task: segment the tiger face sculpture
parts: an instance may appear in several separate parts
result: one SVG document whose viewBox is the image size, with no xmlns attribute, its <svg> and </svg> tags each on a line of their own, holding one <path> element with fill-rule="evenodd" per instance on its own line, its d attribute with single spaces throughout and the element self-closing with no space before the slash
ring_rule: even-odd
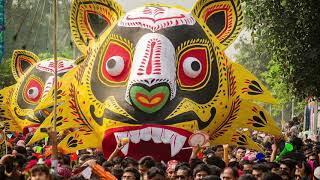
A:
<svg viewBox="0 0 320 180">
<path fill-rule="evenodd" d="M 156 159 L 165 161 L 170 159 L 187 160 L 192 150 L 184 150 L 188 146 L 188 139 L 194 132 L 201 131 L 209 135 L 211 144 L 230 144 L 260 149 L 250 138 L 248 129 L 265 132 L 275 135 L 280 135 L 280 131 L 273 120 L 263 108 L 253 103 L 250 99 L 272 103 L 276 103 L 270 93 L 253 75 L 242 67 L 228 60 L 223 51 L 230 45 L 240 32 L 243 22 L 243 16 L 240 1 L 236 0 L 223 1 L 207 0 L 200 0 L 196 3 L 191 11 L 176 6 L 155 4 L 146 5 L 124 14 L 120 5 L 111 0 L 74 0 L 72 4 L 70 26 L 74 41 L 81 52 L 87 57 L 73 74 L 73 81 L 60 81 L 61 85 L 60 89 L 62 96 L 58 110 L 57 127 L 58 131 L 74 128 L 60 143 L 60 150 L 69 153 L 80 149 L 97 147 L 102 149 L 107 158 L 116 147 L 117 142 L 124 138 L 128 138 L 130 142 L 121 149 L 121 154 L 138 158 L 147 155 L 151 155 Z M 31 141 L 32 143 L 44 136 L 38 131 Z M 45 107 L 53 99 L 47 99 L 38 106 Z M 42 126 L 48 126 L 51 121 L 51 116 Z M 102 22 L 97 24 L 91 22 Z"/>
<path fill-rule="evenodd" d="M 6 128 L 9 131 L 16 131 L 20 132 L 24 130 L 28 133 L 28 128 L 39 126 L 46 118 L 51 113 L 53 106 L 45 108 L 40 110 L 34 111 L 39 102 L 46 96 L 48 95 L 49 90 L 53 87 L 54 81 L 54 63 L 53 59 L 48 59 L 41 61 L 38 56 L 31 52 L 24 50 L 14 50 L 12 58 L 12 73 L 17 82 L 17 83 L 0 91 L 0 99 L 2 99 L 0 105 L 1 115 L 0 113 L 1 122 Z M 74 61 L 65 59 L 59 58 L 58 63 L 58 77 L 60 77 L 75 67 Z"/>
</svg>

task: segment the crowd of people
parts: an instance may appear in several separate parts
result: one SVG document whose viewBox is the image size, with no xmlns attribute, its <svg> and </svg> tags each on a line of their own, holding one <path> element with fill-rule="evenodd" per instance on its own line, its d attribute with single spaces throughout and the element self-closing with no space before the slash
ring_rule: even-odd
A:
<svg viewBox="0 0 320 180">
<path fill-rule="evenodd" d="M 122 145 L 120 141 L 115 151 L 107 160 L 103 155 L 102 152 L 96 149 L 92 149 L 82 150 L 77 153 L 67 155 L 59 154 L 57 167 L 53 170 L 50 158 L 52 150 L 43 141 L 31 147 L 24 145 L 28 138 L 24 139 L 18 135 L 8 145 L 7 154 L 0 158 L 0 180 L 15 179 L 45 180 L 62 179 L 78 180 L 87 179 L 106 179 L 114 180 L 118 179 L 129 180 L 193 180 L 237 180 L 289 180 L 294 179 L 299 180 L 316 179 L 320 179 L 320 168 L 319 164 L 320 146 L 320 142 L 315 142 L 306 137 L 299 137 L 299 127 L 294 123 L 290 122 L 286 132 L 286 138 L 274 138 L 267 135 L 253 134 L 254 139 L 263 146 L 264 152 L 259 152 L 247 149 L 243 147 L 237 147 L 225 145 L 218 145 L 204 148 L 200 147 L 193 147 L 191 155 L 188 162 L 180 162 L 173 159 L 167 162 L 160 161 L 156 161 L 150 156 L 145 156 L 138 160 L 130 157 L 120 157 L 116 155 Z M 286 149 L 286 143 L 292 145 L 293 151 Z"/>
</svg>

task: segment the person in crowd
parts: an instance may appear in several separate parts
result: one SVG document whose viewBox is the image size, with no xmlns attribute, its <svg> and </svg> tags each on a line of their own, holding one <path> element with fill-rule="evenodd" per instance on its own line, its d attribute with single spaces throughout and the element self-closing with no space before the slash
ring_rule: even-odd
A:
<svg viewBox="0 0 320 180">
<path fill-rule="evenodd" d="M 224 153 L 223 145 L 218 145 L 213 147 L 214 155 L 217 157 L 221 157 L 219 158 L 223 159 Z"/>
<path fill-rule="evenodd" d="M 124 180 L 140 180 L 140 174 L 138 170 L 136 168 L 132 167 L 128 167 L 124 169 L 124 172 L 121 179 Z"/>
<path fill-rule="evenodd" d="M 161 169 L 157 167 L 151 167 L 147 173 L 148 180 L 165 180 L 165 172 Z"/>
<path fill-rule="evenodd" d="M 237 170 L 238 169 L 228 167 L 226 168 L 225 168 L 221 174 L 221 176 L 220 176 L 222 180 L 237 180 L 239 176 Z"/>
<path fill-rule="evenodd" d="M 52 178 L 51 173 L 50 175 L 50 170 L 47 166 L 43 165 L 37 165 L 33 167 L 30 171 L 30 180 L 51 180 Z"/>
<path fill-rule="evenodd" d="M 139 160 L 138 169 L 140 173 L 140 175 L 144 178 L 142 179 L 147 179 L 147 173 L 150 168 L 155 166 L 155 162 L 153 158 L 150 156 L 146 156 L 144 157 L 143 157 Z"/>
<path fill-rule="evenodd" d="M 211 175 L 210 168 L 209 169 L 208 165 L 203 163 L 204 164 L 200 164 L 195 167 L 193 171 L 193 176 L 194 180 L 199 180 L 206 176 Z"/>
<path fill-rule="evenodd" d="M 242 147 L 237 147 L 236 150 L 236 154 L 235 155 L 237 162 L 240 162 L 245 155 L 246 151 L 246 148 Z"/>
<path fill-rule="evenodd" d="M 188 165 L 181 163 L 179 164 L 175 167 L 175 179 L 178 180 L 190 180 L 192 179 L 192 175 L 190 167 Z"/>
<path fill-rule="evenodd" d="M 280 165 L 280 171 L 283 172 L 283 171 L 289 174 L 289 177 L 294 177 L 295 171 L 295 163 L 292 159 L 289 158 L 281 160 Z"/>
<path fill-rule="evenodd" d="M 241 162 L 240 160 L 240 165 L 242 169 L 242 173 L 245 174 L 252 174 L 253 168 L 253 163 L 251 161 L 247 160 L 242 160 Z"/>
<path fill-rule="evenodd" d="M 266 165 L 264 164 L 260 164 L 262 163 L 253 165 L 252 170 L 252 175 L 258 180 L 262 180 L 262 177 L 263 173 L 269 172 L 268 171 L 268 169 Z"/>
<path fill-rule="evenodd" d="M 125 157 L 122 161 L 122 168 L 132 167 L 137 168 L 138 168 L 138 162 L 134 159 L 130 157 Z"/>
<path fill-rule="evenodd" d="M 166 179 L 169 180 L 174 180 L 175 178 L 175 168 L 179 162 L 176 160 L 170 160 L 169 162 L 168 160 L 166 171 Z"/>
</svg>

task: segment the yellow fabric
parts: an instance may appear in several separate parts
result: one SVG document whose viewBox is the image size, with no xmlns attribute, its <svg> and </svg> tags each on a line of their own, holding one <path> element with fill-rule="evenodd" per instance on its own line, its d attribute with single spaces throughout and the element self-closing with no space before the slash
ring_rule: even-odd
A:
<svg viewBox="0 0 320 180">
<path fill-rule="evenodd" d="M 232 68 L 233 69 L 235 78 L 238 85 L 237 87 L 237 91 L 241 98 L 242 99 L 254 100 L 259 101 L 265 102 L 273 104 L 276 104 L 277 102 L 272 96 L 271 94 L 263 84 L 251 73 L 243 67 L 241 65 L 234 63 L 230 64 L 230 68 Z"/>
<path fill-rule="evenodd" d="M 59 144 L 58 146 L 59 150 L 65 154 L 69 154 L 70 153 L 75 152 L 78 150 L 90 148 L 100 148 L 101 146 L 102 139 L 102 135 L 98 134 L 86 127 L 81 127 L 76 130 L 76 131 L 69 133 L 68 134 Z"/>
<path fill-rule="evenodd" d="M 10 107 L 11 101 L 10 102 L 12 93 L 15 88 L 15 85 L 13 85 L 0 90 L 0 123 L 5 127 L 6 131 L 13 131 L 13 132 L 22 130 L 20 126 L 15 120 L 12 115 L 12 112 Z"/>
<path fill-rule="evenodd" d="M 264 152 L 264 151 L 261 145 L 254 142 L 250 137 L 250 132 L 246 131 L 241 131 L 237 130 L 239 131 L 234 131 L 230 132 L 224 136 L 217 137 L 216 139 L 210 141 L 210 144 L 226 144 L 238 146 L 247 147 L 251 149 L 256 150 L 259 152 Z M 226 138 L 226 137 L 230 137 L 231 138 Z"/>
</svg>

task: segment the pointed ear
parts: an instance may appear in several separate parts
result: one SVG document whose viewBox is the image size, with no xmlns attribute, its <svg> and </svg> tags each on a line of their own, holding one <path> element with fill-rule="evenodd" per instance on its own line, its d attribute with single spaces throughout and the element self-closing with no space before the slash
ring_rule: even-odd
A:
<svg viewBox="0 0 320 180">
<path fill-rule="evenodd" d="M 124 13 L 121 6 L 112 0 L 73 0 L 71 8 L 70 23 L 71 32 L 73 40 L 79 49 L 83 54 L 87 54 L 87 49 L 89 42 L 99 37 L 101 33 L 113 25 Z"/>
<path fill-rule="evenodd" d="M 15 79 L 18 80 L 31 66 L 35 64 L 39 61 L 39 57 L 33 53 L 25 50 L 16 50 L 13 52 L 12 59 L 12 72 Z"/>
<path fill-rule="evenodd" d="M 242 12 L 240 0 L 198 0 L 194 6 L 192 10 L 192 14 L 197 20 L 200 25 L 204 28 L 209 28 L 211 36 L 213 34 L 220 43 L 223 49 L 225 49 L 235 40 L 242 29 L 243 21 L 243 12 Z"/>
</svg>

